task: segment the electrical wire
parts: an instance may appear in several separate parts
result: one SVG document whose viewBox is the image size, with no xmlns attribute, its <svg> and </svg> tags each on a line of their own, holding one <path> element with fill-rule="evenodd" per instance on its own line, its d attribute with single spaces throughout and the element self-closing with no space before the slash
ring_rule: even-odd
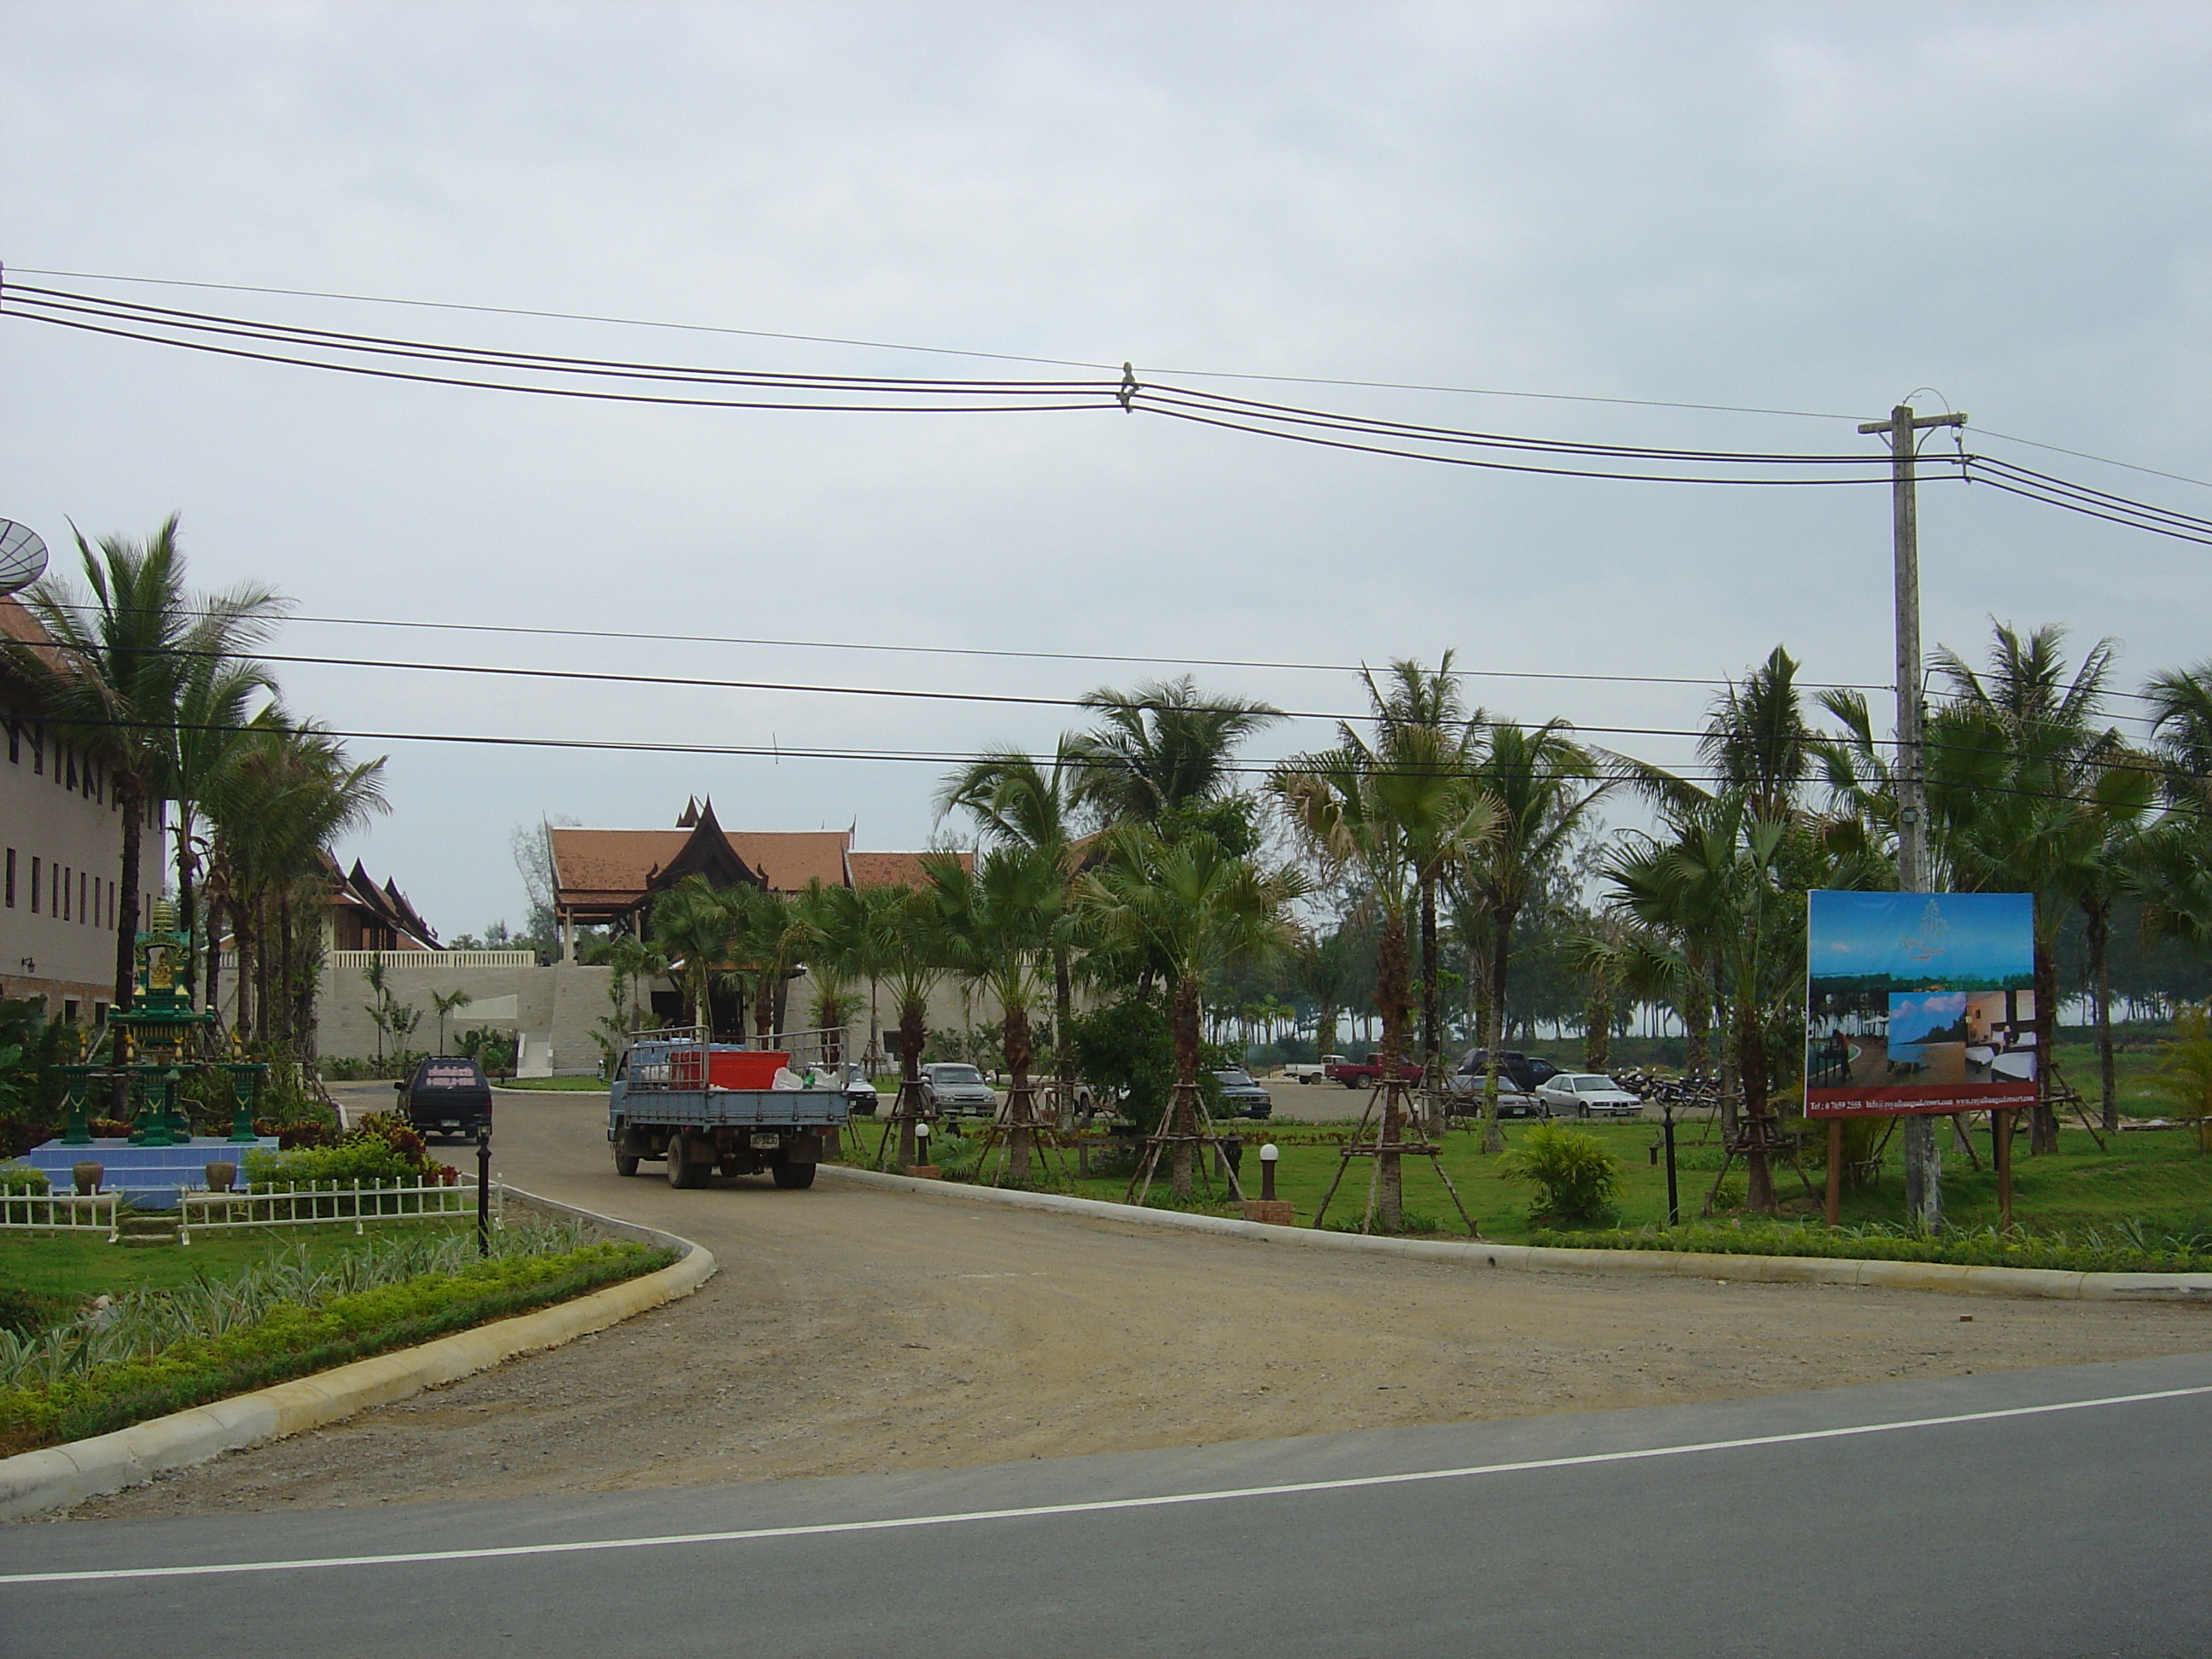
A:
<svg viewBox="0 0 2212 1659">
<path fill-rule="evenodd" d="M 1869 456 L 1669 449 L 1596 444 L 1376 420 L 1175 387 L 1147 388 L 1129 375 L 1119 383 L 956 381 L 728 370 L 488 349 L 269 324 L 19 284 L 0 295 L 10 315 L 55 325 L 218 355 L 394 380 L 614 402 L 696 406 L 880 412 L 1060 412 L 1080 408 L 1166 414 L 1273 436 L 1484 467 L 1647 482 L 1769 483 L 1807 481 L 1730 476 L 1733 468 L 1869 468 Z M 1643 471 L 1613 467 L 1537 467 L 1413 451 L 1412 443 L 1639 463 Z M 802 395 L 712 398 L 647 391 L 639 384 L 726 387 Z M 632 382 L 620 390 L 514 378 L 538 375 Z M 353 360 L 361 356 L 449 367 L 451 374 Z M 1886 483 L 1887 470 L 1823 482 Z M 1389 441 L 1371 446 L 1348 441 L 1369 434 Z M 220 341 L 252 341 L 268 351 Z"/>
<path fill-rule="evenodd" d="M 1117 365 L 1107 362 L 691 323 L 331 291 L 191 281 L 22 266 L 15 268 L 27 274 L 71 280 L 96 281 L 312 299 L 747 337 L 1116 372 Z M 1698 402 L 1329 377 L 1304 376 L 1188 368 L 1163 368 L 1158 374 L 1194 378 L 1382 390 L 1844 422 L 1861 418 L 1851 414 Z"/>
<path fill-rule="evenodd" d="M 726 758 L 811 759 L 963 766 L 1005 759 L 1001 754 L 883 748 L 843 748 L 781 744 L 722 744 L 663 740 L 550 738 L 477 733 L 343 730 L 317 724 L 312 729 L 319 736 L 349 742 L 397 743 L 599 752 L 684 755 Z M 106 720 L 72 722 L 72 729 L 186 731 L 242 734 L 270 730 L 245 723 Z M 1602 751 L 1606 760 L 1641 767 L 1690 783 L 1726 784 L 1729 775 L 1711 768 L 1665 769 L 1632 757 Z M 1305 757 L 1295 755 L 1268 762 L 1229 761 L 1220 769 L 1223 775 L 1267 779 Z M 1976 793 L 2061 802 L 2078 800 L 2072 793 L 1994 782 L 1972 786 Z M 2167 802 L 2162 811 L 2178 816 L 2212 822 L 2212 811 Z M 1119 763 L 1111 757 L 1073 760 L 1076 767 L 1111 769 Z M 1431 769 L 1377 769 L 1378 776 L 1432 775 Z M 1042 765 L 1052 764 L 1052 757 L 1031 757 Z M 2111 769 L 2144 769 L 2118 763 Z"/>
</svg>

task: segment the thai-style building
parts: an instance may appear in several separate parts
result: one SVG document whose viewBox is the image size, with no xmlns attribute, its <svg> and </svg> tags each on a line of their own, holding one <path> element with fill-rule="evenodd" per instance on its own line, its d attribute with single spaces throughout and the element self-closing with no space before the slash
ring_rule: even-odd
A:
<svg viewBox="0 0 2212 1659">
<path fill-rule="evenodd" d="M 759 831 L 724 830 L 710 803 L 693 799 L 672 830 L 554 828 L 550 831 L 554 879 L 554 908 L 561 930 L 563 960 L 574 960 L 575 927 L 602 925 L 642 935 L 647 932 L 652 903 L 658 895 L 691 874 L 702 874 L 715 887 L 751 885 L 781 893 L 800 893 L 815 883 L 835 887 L 912 885 L 921 881 L 922 853 L 855 853 L 851 831 Z"/>
</svg>

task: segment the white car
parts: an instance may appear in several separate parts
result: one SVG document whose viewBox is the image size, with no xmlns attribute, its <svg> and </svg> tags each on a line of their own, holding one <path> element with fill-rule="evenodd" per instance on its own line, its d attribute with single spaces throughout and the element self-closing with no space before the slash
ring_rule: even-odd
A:
<svg viewBox="0 0 2212 1659">
<path fill-rule="evenodd" d="M 1621 1087 L 1611 1078 L 1602 1074 L 1561 1073 L 1545 1081 L 1534 1092 L 1550 1115 L 1638 1117 L 1642 1113 L 1641 1097 Z"/>
</svg>

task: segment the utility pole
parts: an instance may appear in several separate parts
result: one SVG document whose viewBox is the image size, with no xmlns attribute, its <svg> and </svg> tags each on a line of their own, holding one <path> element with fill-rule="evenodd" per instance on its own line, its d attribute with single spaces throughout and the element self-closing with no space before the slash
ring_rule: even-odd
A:
<svg viewBox="0 0 2212 1659">
<path fill-rule="evenodd" d="M 1909 404 L 1894 406 L 1888 420 L 1863 423 L 1856 428 L 1862 435 L 1884 434 L 1892 450 L 1897 755 L 1893 776 L 1898 805 L 1898 857 L 1900 890 L 1910 892 L 1930 891 L 1921 694 L 1923 663 L 1920 636 L 1917 521 L 1916 443 L 1920 430 L 1963 427 L 1967 416 L 1955 412 L 1917 417 Z M 1928 1114 L 1908 1115 L 1905 1127 L 1905 1205 L 1908 1220 L 1925 1232 L 1941 1228 L 1940 1143 Z"/>
</svg>

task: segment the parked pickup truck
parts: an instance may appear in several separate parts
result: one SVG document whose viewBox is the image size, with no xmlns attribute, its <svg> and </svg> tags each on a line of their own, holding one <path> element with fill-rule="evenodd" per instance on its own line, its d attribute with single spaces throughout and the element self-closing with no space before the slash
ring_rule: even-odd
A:
<svg viewBox="0 0 2212 1659">
<path fill-rule="evenodd" d="M 1303 1085 L 1328 1081 L 1328 1067 L 1333 1065 L 1343 1065 L 1347 1063 L 1346 1056 L 1339 1054 L 1323 1054 L 1318 1062 L 1287 1064 L 1281 1068 L 1281 1075 Z"/>
<path fill-rule="evenodd" d="M 1379 1054 L 1371 1055 L 1357 1062 L 1341 1060 L 1325 1065 L 1324 1074 L 1328 1080 L 1340 1083 L 1348 1089 L 1373 1088 L 1381 1081 L 1382 1068 Z M 1401 1060 L 1398 1075 L 1407 1082 L 1419 1082 L 1422 1075 L 1422 1067 L 1419 1060 Z"/>
<path fill-rule="evenodd" d="M 712 1042 L 696 1030 L 641 1036 L 618 1063 L 609 1094 L 608 1136 L 619 1176 L 635 1176 L 642 1159 L 662 1158 L 671 1187 L 701 1188 L 715 1171 L 732 1176 L 768 1171 L 779 1188 L 811 1188 L 825 1145 L 849 1120 L 849 1100 L 842 1079 L 835 1073 L 811 1068 L 794 1073 L 790 1053 Z"/>
</svg>

